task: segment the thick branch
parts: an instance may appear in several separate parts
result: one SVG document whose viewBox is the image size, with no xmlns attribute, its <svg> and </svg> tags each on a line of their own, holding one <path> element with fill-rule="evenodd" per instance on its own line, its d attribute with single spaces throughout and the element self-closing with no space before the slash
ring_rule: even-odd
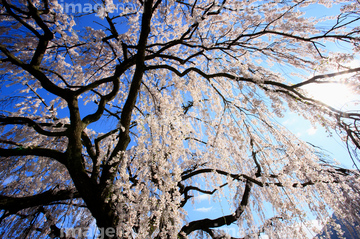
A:
<svg viewBox="0 0 360 239">
<path fill-rule="evenodd" d="M 215 172 L 222 175 L 231 177 L 235 180 L 243 181 L 247 181 L 255 184 L 261 187 L 266 187 L 272 185 L 274 185 L 280 187 L 285 187 L 284 183 L 279 182 L 275 183 L 271 182 L 266 182 L 264 183 L 249 176 L 245 174 L 232 174 L 222 170 L 217 169 L 205 168 L 206 169 L 201 169 L 193 171 L 189 173 L 185 174 L 182 175 L 182 181 L 184 181 L 192 177 L 205 173 L 213 173 Z M 331 181 L 315 180 L 310 180 L 306 182 L 300 183 L 294 183 L 288 186 L 290 186 L 295 188 L 300 187 L 304 187 L 316 184 L 317 183 L 340 183 L 340 181 L 335 179 Z M 270 175 L 271 178 L 276 178 L 279 176 L 275 175 Z M 257 176 L 255 177 L 261 177 L 261 175 Z"/>
<path fill-rule="evenodd" d="M 105 109 L 105 107 L 106 103 L 112 100 L 116 95 L 119 90 L 120 86 L 119 81 L 119 77 L 124 73 L 124 69 L 122 67 L 118 66 L 117 66 L 114 74 L 110 79 L 113 84 L 113 88 L 111 92 L 105 96 L 101 96 L 101 99 L 98 105 L 98 107 L 97 111 L 93 114 L 88 115 L 82 120 L 85 125 L 87 125 L 98 120 L 99 120 Z M 78 90 L 81 91 L 82 89 Z"/>
<path fill-rule="evenodd" d="M 61 190 L 52 189 L 36 195 L 30 196 L 20 197 L 8 196 L 0 195 L 0 209 L 3 210 L 9 211 L 9 213 L 13 214 L 21 210 L 32 207 L 48 205 L 55 202 L 72 199 L 76 198 L 80 198 L 80 195 L 75 189 Z"/>
<path fill-rule="evenodd" d="M 2 51 L 4 55 L 6 55 L 9 61 L 13 64 L 21 68 L 29 73 L 37 79 L 41 84 L 43 88 L 51 93 L 52 93 L 65 99 L 69 98 L 67 97 L 74 94 L 73 93 L 73 92 L 69 90 L 63 89 L 51 82 L 48 78 L 43 72 L 38 69 L 38 66 L 28 65 L 30 64 L 25 64 L 9 51 L 7 50 L 5 46 L 0 44 L 0 51 Z"/>
<path fill-rule="evenodd" d="M 8 4 L 6 0 L 2 0 L 2 3 L 5 7 L 8 14 L 14 18 L 20 23 L 33 33 L 33 34 L 39 38 L 41 37 L 40 33 L 39 33 L 30 25 L 23 20 L 22 21 L 21 17 L 14 13 L 11 8 L 15 8 L 16 10 L 20 10 L 20 9 L 12 5 Z M 21 13 L 28 15 L 30 14 L 21 10 Z"/>
<path fill-rule="evenodd" d="M 291 88 L 298 88 L 300 87 L 308 84 L 318 82 L 315 80 L 321 79 L 328 78 L 341 75 L 347 74 L 355 72 L 359 72 L 360 71 L 360 67 L 352 69 L 351 69 L 334 73 L 319 75 L 317 75 L 307 80 L 291 86 Z"/>
<path fill-rule="evenodd" d="M 36 49 L 32 59 L 30 65 L 37 67 L 39 67 L 41 63 L 47 48 L 49 41 L 53 39 L 54 35 L 44 22 L 42 20 L 40 17 L 39 12 L 31 2 L 29 0 L 29 6 L 30 14 L 31 12 L 33 18 L 36 22 L 42 29 L 44 31 L 44 35 L 42 35 L 39 39 L 39 41 Z"/>
<path fill-rule="evenodd" d="M 207 231 L 207 230 L 211 228 L 220 227 L 225 225 L 229 225 L 236 221 L 236 220 L 240 218 L 240 217 L 244 211 L 246 206 L 248 205 L 252 183 L 247 181 L 245 187 L 242 199 L 238 207 L 234 213 L 214 219 L 208 219 L 208 218 L 190 222 L 181 229 L 181 232 L 183 232 L 187 235 L 194 231 L 199 230 Z"/>
<path fill-rule="evenodd" d="M 26 125 L 33 128 L 34 130 L 40 134 L 53 137 L 60 136 L 66 136 L 66 131 L 62 131 L 56 132 L 47 131 L 40 127 L 40 124 L 42 123 L 38 123 L 28 118 L 24 117 L 0 117 L 0 125 L 16 124 L 25 125 Z M 51 124 L 48 126 L 52 126 Z"/>
<path fill-rule="evenodd" d="M 56 160 L 62 164 L 65 164 L 65 154 L 60 152 L 56 150 L 43 148 L 35 147 L 27 147 L 25 148 L 21 147 L 17 147 L 19 148 L 12 149 L 8 149 L 0 148 L 0 156 L 2 157 L 23 156 L 27 156 L 31 155 L 34 156 L 51 158 Z"/>
<path fill-rule="evenodd" d="M 149 0 L 144 2 L 144 12 L 142 17 L 141 28 L 140 36 L 137 48 L 138 50 L 136 57 L 136 67 L 135 71 L 130 87 L 129 93 L 125 103 L 122 111 L 120 124 L 124 127 L 125 131 L 120 130 L 119 140 L 112 153 L 110 156 L 109 160 L 117 156 L 118 152 L 125 151 L 130 141 L 129 131 L 132 113 L 136 103 L 142 80 L 143 75 L 145 70 L 145 63 L 144 63 L 147 40 L 148 36 L 150 32 L 150 26 L 152 14 L 153 0 Z M 101 179 L 101 184 L 104 185 L 107 180 L 112 181 L 116 171 L 111 173 L 110 172 L 111 168 L 115 165 L 106 165 L 103 170 L 103 173 Z"/>
</svg>

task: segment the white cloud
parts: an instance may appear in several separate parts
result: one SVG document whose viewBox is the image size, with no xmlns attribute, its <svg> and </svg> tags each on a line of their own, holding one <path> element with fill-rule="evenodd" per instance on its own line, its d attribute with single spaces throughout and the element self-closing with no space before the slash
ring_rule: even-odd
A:
<svg viewBox="0 0 360 239">
<path fill-rule="evenodd" d="M 314 135 L 317 131 L 317 129 L 313 127 L 310 128 L 306 131 L 308 135 Z"/>
<path fill-rule="evenodd" d="M 209 200 L 210 196 L 205 194 L 201 194 L 203 195 L 195 196 L 194 198 L 195 202 L 200 202 L 205 200 Z"/>
<path fill-rule="evenodd" d="M 203 212 L 207 212 L 211 211 L 213 207 L 200 207 L 202 208 L 198 208 L 194 209 L 194 211 Z"/>
</svg>

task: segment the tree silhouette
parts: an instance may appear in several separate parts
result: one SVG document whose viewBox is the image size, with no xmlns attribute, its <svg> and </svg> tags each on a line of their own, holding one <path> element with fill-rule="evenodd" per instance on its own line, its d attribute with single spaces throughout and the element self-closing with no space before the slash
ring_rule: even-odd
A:
<svg viewBox="0 0 360 239">
<path fill-rule="evenodd" d="M 357 210 L 359 174 L 357 170 L 341 168 L 325 160 L 315 147 L 300 140 L 274 120 L 288 110 L 295 112 L 314 123 L 319 123 L 330 131 L 336 130 L 346 144 L 355 162 L 360 146 L 358 124 L 360 114 L 355 111 L 345 111 L 311 98 L 303 88 L 307 85 L 319 85 L 329 83 L 348 84 L 358 91 L 360 67 L 347 67 L 359 50 L 359 1 L 337 1 L 338 14 L 330 17 L 308 16 L 307 11 L 314 7 L 332 7 L 333 1 L 252 1 L 142 0 L 117 3 L 107 0 L 83 4 L 52 0 L 0 0 L 1 29 L 0 48 L 2 103 L 0 122 L 1 127 L 0 150 L 2 179 L 0 201 L 2 238 L 71 237 L 61 229 L 65 227 L 86 228 L 95 225 L 108 237 L 125 238 L 179 238 L 194 237 L 196 233 L 213 238 L 226 238 L 226 233 L 222 229 L 224 225 L 236 224 L 251 238 L 263 233 L 273 238 L 303 238 L 305 231 L 294 227 L 299 223 L 308 223 L 306 214 L 310 212 L 320 220 L 326 221 L 330 209 L 341 216 Z M 216 218 L 187 221 L 183 207 L 190 202 L 196 193 L 214 195 L 225 193 L 232 202 L 233 213 Z M 333 42 L 352 51 L 339 52 Z M 270 207 L 273 215 L 263 212 Z M 346 218 L 351 221 L 357 220 L 356 216 Z M 9 90 L 12 98 L 4 97 Z"/>
</svg>

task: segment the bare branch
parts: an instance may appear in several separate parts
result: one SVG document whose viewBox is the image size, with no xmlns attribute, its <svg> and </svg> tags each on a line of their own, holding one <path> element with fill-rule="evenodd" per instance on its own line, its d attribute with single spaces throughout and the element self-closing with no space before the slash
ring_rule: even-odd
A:
<svg viewBox="0 0 360 239">
<path fill-rule="evenodd" d="M 62 164 L 66 164 L 65 154 L 60 152 L 56 150 L 36 147 L 24 147 L 20 146 L 20 147 L 13 149 L 8 149 L 0 148 L 0 156 L 2 157 L 23 156 L 32 156 L 45 157 L 56 160 Z"/>
<path fill-rule="evenodd" d="M 23 117 L 0 117 L 0 125 L 10 125 L 8 124 L 16 125 L 14 124 L 26 125 L 33 128 L 36 132 L 40 133 L 40 134 L 52 137 L 61 136 L 65 136 L 67 135 L 67 131 L 66 130 L 64 131 L 53 132 L 45 130 L 40 126 L 41 124 L 42 123 L 38 123 L 29 118 Z M 47 124 L 43 124 L 49 126 L 54 126 L 55 128 L 55 125 Z"/>
</svg>

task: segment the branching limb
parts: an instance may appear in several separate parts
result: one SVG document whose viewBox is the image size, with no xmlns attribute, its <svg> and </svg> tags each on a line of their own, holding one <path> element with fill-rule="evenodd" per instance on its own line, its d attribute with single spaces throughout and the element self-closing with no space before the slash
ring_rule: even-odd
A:
<svg viewBox="0 0 360 239">
<path fill-rule="evenodd" d="M 44 33 L 39 39 L 39 41 L 32 59 L 30 63 L 30 65 L 31 65 L 37 68 L 39 67 L 41 63 L 45 53 L 46 52 L 49 41 L 53 39 L 54 35 L 48 27 L 43 21 L 40 17 L 39 11 L 36 8 L 31 1 L 28 1 L 28 7 L 31 14 L 36 23 L 40 26 Z M 49 9 L 46 10 L 49 11 Z"/>
<path fill-rule="evenodd" d="M 293 89 L 298 88 L 305 85 L 313 83 L 320 83 L 316 80 L 327 78 L 333 77 L 346 74 L 357 72 L 360 72 L 360 67 L 356 68 L 355 68 L 347 70 L 334 73 L 327 74 L 317 75 L 307 80 L 291 86 L 289 87 Z"/>
<path fill-rule="evenodd" d="M 68 97 L 73 95 L 72 91 L 67 90 L 62 88 L 51 82 L 45 74 L 36 67 L 32 65 L 26 64 L 24 63 L 9 51 L 4 45 L 0 44 L 0 51 L 5 55 L 6 55 L 8 60 L 13 64 L 21 68 L 29 73 L 37 79 L 41 84 L 43 88 L 52 93 L 65 99 L 69 98 Z"/>
<path fill-rule="evenodd" d="M 62 153 L 56 150 L 43 148 L 35 147 L 28 147 L 26 148 L 20 147 L 13 149 L 8 149 L 0 148 L 0 156 L 2 157 L 23 156 L 28 156 L 33 155 L 31 156 L 46 157 L 52 159 L 54 159 L 61 163 L 65 165 L 66 163 L 65 153 Z"/>
<path fill-rule="evenodd" d="M 26 125 L 33 128 L 34 130 L 40 134 L 52 137 L 62 136 L 66 136 L 67 135 L 67 131 L 65 130 L 66 131 L 53 132 L 45 130 L 39 125 L 42 123 L 38 123 L 28 118 L 24 117 L 0 117 L 0 125 L 10 125 L 8 124 L 16 125 L 14 124 Z"/>
<path fill-rule="evenodd" d="M 242 181 L 247 181 L 257 185 L 261 187 L 266 187 L 272 185 L 274 185 L 280 187 L 285 187 L 284 183 L 279 182 L 275 183 L 271 182 L 265 182 L 265 183 L 256 179 L 245 174 L 235 174 L 229 173 L 225 171 L 217 169 L 205 168 L 206 169 L 201 169 L 193 171 L 187 174 L 183 174 L 182 177 L 182 181 L 184 181 L 194 176 L 199 175 L 205 173 L 218 173 L 218 174 L 230 177 L 235 180 Z M 334 179 L 330 181 L 316 180 L 310 180 L 306 182 L 301 183 L 299 182 L 289 185 L 287 185 L 295 188 L 300 187 L 304 187 L 312 185 L 314 185 L 317 183 L 341 183 L 338 179 L 334 178 Z M 278 178 L 278 176 L 276 175 L 270 175 L 271 178 Z M 260 175 L 256 177 L 260 177 L 263 175 Z"/>
<path fill-rule="evenodd" d="M 198 191 L 199 192 L 205 194 L 211 195 L 215 193 L 219 189 L 214 189 L 210 191 L 208 190 L 204 190 L 194 186 L 189 186 L 183 187 L 183 185 L 180 191 L 184 196 L 184 200 L 182 200 L 180 208 L 181 207 L 183 207 L 186 203 L 192 196 L 188 194 L 190 190 Z M 217 188 L 222 188 L 228 185 L 228 183 L 226 183 L 221 185 Z"/>
<path fill-rule="evenodd" d="M 258 161 L 256 155 L 257 152 L 254 151 L 254 143 L 252 138 L 250 138 L 250 144 L 252 151 L 252 157 L 256 166 L 257 170 L 257 172 L 255 174 L 256 177 L 260 177 L 261 175 L 261 166 Z"/>
<path fill-rule="evenodd" d="M 190 222 L 181 229 L 181 232 L 183 232 L 187 235 L 197 230 L 201 230 L 205 231 L 211 229 L 209 228 L 214 228 L 232 224 L 234 222 L 239 219 L 248 204 L 250 196 L 250 192 L 252 187 L 252 183 L 248 181 L 247 181 L 245 185 L 245 187 L 242 199 L 238 207 L 233 214 L 228 215 L 214 219 L 208 219 L 208 218 Z"/>
<path fill-rule="evenodd" d="M 35 30 L 32 26 L 27 23 L 18 15 L 13 12 L 12 9 L 14 9 L 19 12 L 27 16 L 28 17 L 30 16 L 30 12 L 26 12 L 13 5 L 8 3 L 6 0 L 2 0 L 2 4 L 4 5 L 7 12 L 10 16 L 14 18 L 20 23 L 33 33 L 36 37 L 41 38 L 41 34 Z"/>
<path fill-rule="evenodd" d="M 121 130 L 119 136 L 119 140 L 109 158 L 109 162 L 113 158 L 117 156 L 120 151 L 125 151 L 130 141 L 129 131 L 131 120 L 132 112 L 135 107 L 135 104 L 137 99 L 141 84 L 143 75 L 145 70 L 145 64 L 144 62 L 147 42 L 150 31 L 150 26 L 153 9 L 153 0 L 149 0 L 144 2 L 144 10 L 142 18 L 140 35 L 137 48 L 138 50 L 136 57 L 136 67 L 130 87 L 128 96 L 126 100 L 122 111 L 120 124 L 124 127 L 124 131 Z M 111 182 L 114 177 L 116 170 L 114 172 L 110 172 L 113 166 L 105 165 L 103 171 L 101 178 L 101 183 L 103 187 L 106 185 L 106 181 L 110 180 Z"/>
<path fill-rule="evenodd" d="M 100 119 L 105 109 L 106 103 L 114 99 L 120 88 L 120 86 L 119 77 L 124 73 L 124 69 L 119 66 L 117 66 L 115 72 L 113 76 L 109 78 L 113 84 L 113 88 L 111 92 L 105 96 L 101 96 L 100 102 L 98 104 L 98 108 L 96 112 L 85 117 L 82 120 L 85 125 L 87 125 Z M 75 94 L 79 94 L 81 92 L 86 92 L 81 89 Z M 86 89 L 89 90 L 91 89 Z"/>
<path fill-rule="evenodd" d="M 10 214 L 14 214 L 19 211 L 28 208 L 32 207 L 49 205 L 54 202 L 72 199 L 80 197 L 80 194 L 74 189 L 60 190 L 52 189 L 36 195 L 30 196 L 20 197 L 0 195 L 0 209 L 8 211 Z"/>
<path fill-rule="evenodd" d="M 93 162 L 93 164 L 97 165 L 96 164 L 97 162 L 97 158 L 96 153 L 93 148 L 93 146 L 90 139 L 84 131 L 83 131 L 81 136 L 83 144 L 85 147 L 89 155 Z"/>
</svg>

